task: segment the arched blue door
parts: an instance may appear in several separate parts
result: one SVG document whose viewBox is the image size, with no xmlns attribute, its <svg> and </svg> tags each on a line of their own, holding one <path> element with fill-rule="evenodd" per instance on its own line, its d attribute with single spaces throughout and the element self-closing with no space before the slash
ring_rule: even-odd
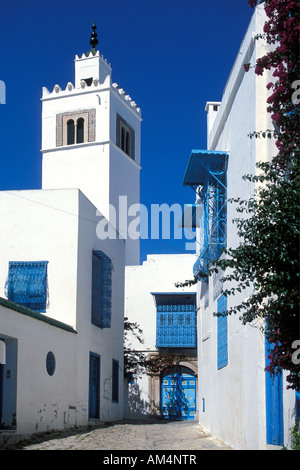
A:
<svg viewBox="0 0 300 470">
<path fill-rule="evenodd" d="M 162 376 L 161 385 L 161 406 L 162 414 L 165 419 L 188 420 L 193 420 L 196 413 L 196 377 L 190 369 L 179 366 L 175 366 Z"/>
</svg>

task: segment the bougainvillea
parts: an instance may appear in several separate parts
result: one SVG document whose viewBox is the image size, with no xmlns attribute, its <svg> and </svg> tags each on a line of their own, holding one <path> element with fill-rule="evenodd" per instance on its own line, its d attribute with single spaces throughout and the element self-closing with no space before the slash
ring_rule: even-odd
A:
<svg viewBox="0 0 300 470">
<path fill-rule="evenodd" d="M 252 265 L 253 280 L 257 293 L 252 296 L 243 316 L 244 321 L 251 321 L 256 316 L 264 316 L 266 323 L 266 337 L 272 345 L 267 370 L 272 373 L 282 369 L 289 371 L 287 379 L 289 387 L 299 389 L 299 360 L 295 360 L 295 340 L 299 339 L 299 202 L 300 198 L 299 183 L 299 102 L 298 89 L 300 85 L 299 76 L 299 34 L 300 30 L 299 19 L 300 7 L 299 0 L 265 0 L 264 7 L 267 18 L 260 38 L 270 45 L 268 52 L 256 61 L 255 72 L 259 76 L 269 69 L 274 79 L 268 83 L 267 88 L 271 92 L 267 100 L 267 110 L 274 124 L 274 135 L 278 152 L 270 162 L 257 164 L 262 171 L 260 179 L 265 185 L 259 192 L 259 199 L 250 201 L 247 206 L 253 214 L 249 224 L 239 221 L 238 226 L 241 235 L 246 242 L 240 255 L 244 255 L 249 241 L 258 244 L 252 255 L 248 257 L 248 263 Z M 257 2 L 249 0 L 249 5 L 254 8 Z M 254 258 L 261 255 L 261 261 Z M 251 181 L 258 181 L 253 176 Z M 231 254 L 235 256 L 234 249 Z"/>
</svg>

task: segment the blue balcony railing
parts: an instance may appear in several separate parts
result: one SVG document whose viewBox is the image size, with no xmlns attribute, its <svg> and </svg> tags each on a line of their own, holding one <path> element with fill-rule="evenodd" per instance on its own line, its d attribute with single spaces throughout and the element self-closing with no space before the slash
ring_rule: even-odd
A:
<svg viewBox="0 0 300 470">
<path fill-rule="evenodd" d="M 208 267 L 210 262 L 218 259 L 227 241 L 227 166 L 228 156 L 227 152 L 216 151 L 194 150 L 190 158 L 186 172 L 183 184 L 194 188 L 199 198 L 199 203 L 203 206 L 201 222 L 199 222 L 200 234 L 198 241 L 200 245 L 200 254 L 193 268 L 194 277 L 199 277 L 199 280 L 204 280 L 208 272 Z"/>
</svg>

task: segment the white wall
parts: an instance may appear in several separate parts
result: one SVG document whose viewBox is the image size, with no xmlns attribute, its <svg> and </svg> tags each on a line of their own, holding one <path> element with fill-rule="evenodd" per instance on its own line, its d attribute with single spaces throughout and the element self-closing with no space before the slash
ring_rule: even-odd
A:
<svg viewBox="0 0 300 470">
<path fill-rule="evenodd" d="M 36 324 L 30 329 L 16 327 L 15 333 L 6 333 L 1 327 L 0 334 L 11 334 L 18 342 L 34 349 L 37 357 L 51 341 L 52 349 L 70 359 L 70 364 L 66 360 L 59 376 L 62 383 L 59 389 L 62 395 L 68 395 L 68 387 L 73 387 L 77 410 L 77 424 L 87 424 L 88 414 L 89 380 L 89 353 L 93 352 L 101 355 L 100 404 L 100 419 L 108 421 L 123 418 L 123 348 L 125 244 L 123 240 L 98 240 L 96 229 L 99 219 L 96 209 L 82 193 L 75 189 L 41 190 L 4 192 L 0 193 L 0 218 L 4 221 L 0 236 L 1 255 L 0 272 L 0 296 L 5 298 L 4 287 L 8 272 L 8 262 L 13 260 L 27 261 L 48 260 L 49 307 L 45 315 L 72 326 L 77 332 L 74 350 L 58 336 L 53 336 L 43 344 L 43 335 L 39 333 L 40 324 Z M 103 250 L 111 259 L 113 264 L 112 287 L 112 319 L 111 328 L 101 329 L 91 324 L 92 250 Z M 112 359 L 119 361 L 119 403 L 112 403 Z M 31 382 L 36 389 L 30 401 L 40 404 L 39 367 L 31 371 L 33 375 Z M 18 404 L 21 416 L 28 396 Z M 30 406 L 26 422 L 36 414 Z M 23 353 L 25 357 L 32 355 L 24 346 Z M 45 402 L 50 408 L 49 400 L 45 398 Z M 29 341 L 33 337 L 36 341 Z"/>
<path fill-rule="evenodd" d="M 0 305 L 1 324 L 0 329 L 0 336 L 5 339 L 7 350 L 5 376 L 9 370 L 9 379 L 5 379 L 4 387 L 6 391 L 11 387 L 9 393 L 13 397 L 11 405 L 16 412 L 16 432 L 21 435 L 49 431 L 87 422 L 87 409 L 85 400 L 78 396 L 74 380 L 77 367 L 76 334 L 48 324 L 12 310 Z M 50 376 L 46 369 L 46 357 L 49 350 L 54 353 L 56 364 L 54 375 Z M 6 423 L 11 422 L 11 417 L 5 415 Z M 4 405 L 8 397 L 4 396 Z M 16 352 L 16 359 L 14 355 L 13 348 Z"/>
<path fill-rule="evenodd" d="M 80 85 L 80 80 L 87 73 L 97 74 L 97 67 L 100 67 L 100 75 L 103 68 L 109 73 L 108 66 L 100 56 L 76 59 L 76 88 L 49 92 L 46 88 L 43 93 L 42 132 L 43 172 L 42 179 L 42 189 L 73 188 L 79 188 L 86 196 L 113 225 L 119 227 L 119 196 L 126 196 L 128 208 L 134 204 L 139 204 L 140 198 L 140 181 L 141 113 L 139 109 L 129 96 L 116 84 L 112 85 L 110 74 L 106 75 L 105 80 L 82 89 Z M 72 145 L 56 147 L 56 118 L 57 114 L 92 108 L 96 108 L 95 120 L 96 124 L 95 141 Z M 134 161 L 116 145 L 116 127 L 117 113 L 134 129 L 135 137 L 135 157 Z M 128 236 L 126 264 L 139 264 L 139 241 Z M 109 205 L 113 206 L 116 210 L 116 221 L 112 216 Z M 92 64 L 90 73 L 88 64 Z M 122 232 L 121 237 L 127 235 Z"/>
<path fill-rule="evenodd" d="M 96 225 L 99 219 L 95 214 L 95 209 L 83 194 L 79 196 L 79 214 L 80 218 L 78 252 L 77 304 L 78 318 L 78 336 L 80 352 L 78 362 L 81 372 L 78 376 L 78 389 L 82 390 L 79 394 L 84 394 L 89 372 L 87 365 L 90 351 L 101 356 L 100 410 L 100 419 L 106 421 L 122 419 L 123 415 L 123 342 L 124 320 L 124 287 L 125 265 L 125 242 L 121 240 L 98 240 L 96 233 Z M 112 299 L 111 328 L 102 329 L 91 324 L 91 292 L 92 270 L 92 250 L 102 250 L 112 261 L 113 268 L 112 273 Z M 119 361 L 119 400 L 118 404 L 112 402 L 112 359 Z"/>
<path fill-rule="evenodd" d="M 200 406 L 200 423 L 210 430 L 213 435 L 225 441 L 237 449 L 258 449 L 265 448 L 266 439 L 265 408 L 265 363 L 264 338 L 259 328 L 262 325 L 258 322 L 244 327 L 238 317 L 233 315 L 228 317 L 228 365 L 217 371 L 217 319 L 212 314 L 217 311 L 216 282 L 212 276 L 207 283 L 198 283 L 198 303 L 201 307 L 198 340 L 199 401 L 205 400 L 205 413 Z M 244 71 L 243 64 L 250 62 L 252 66 L 264 52 L 261 42 L 254 40 L 254 34 L 262 30 L 265 19 L 263 8 L 259 7 L 255 12 L 224 90 L 223 99 L 213 123 L 210 115 L 208 115 L 208 125 L 211 129 L 208 138 L 208 149 L 227 151 L 229 155 L 227 177 L 227 199 L 239 197 L 246 199 L 252 196 L 254 188 L 252 184 L 241 179 L 244 174 L 255 174 L 256 170 L 255 162 L 271 155 L 275 146 L 261 139 L 250 139 L 249 134 L 255 130 L 264 130 L 272 126 L 266 112 L 267 89 L 266 91 L 267 76 L 257 77 L 252 67 L 248 73 Z M 236 247 L 239 241 L 233 219 L 241 215 L 236 212 L 234 204 L 228 202 L 227 219 L 227 247 Z M 237 305 L 251 293 L 251 287 L 246 290 L 228 297 L 228 308 Z M 290 416 L 294 401 L 294 392 L 285 392 L 285 415 Z"/>
<path fill-rule="evenodd" d="M 64 322 L 76 328 L 76 289 L 77 263 L 78 227 L 78 190 L 29 190 L 27 191 L 18 191 L 0 192 L 0 217 L 3 222 L 0 234 L 1 259 L 0 268 L 0 296 L 4 297 L 5 282 L 7 277 L 9 261 L 35 261 L 42 260 L 49 261 L 48 268 L 48 282 L 50 301 L 47 315 Z"/>
</svg>

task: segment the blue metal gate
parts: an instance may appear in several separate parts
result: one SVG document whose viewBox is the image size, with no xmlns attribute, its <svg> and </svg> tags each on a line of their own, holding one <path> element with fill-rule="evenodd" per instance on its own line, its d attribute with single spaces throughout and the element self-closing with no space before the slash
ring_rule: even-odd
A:
<svg viewBox="0 0 300 470">
<path fill-rule="evenodd" d="M 179 366 L 171 369 L 166 374 L 162 376 L 161 385 L 161 404 L 162 414 L 165 419 L 186 420 L 193 420 L 196 413 L 196 379 L 192 371 L 183 367 Z"/>
</svg>

